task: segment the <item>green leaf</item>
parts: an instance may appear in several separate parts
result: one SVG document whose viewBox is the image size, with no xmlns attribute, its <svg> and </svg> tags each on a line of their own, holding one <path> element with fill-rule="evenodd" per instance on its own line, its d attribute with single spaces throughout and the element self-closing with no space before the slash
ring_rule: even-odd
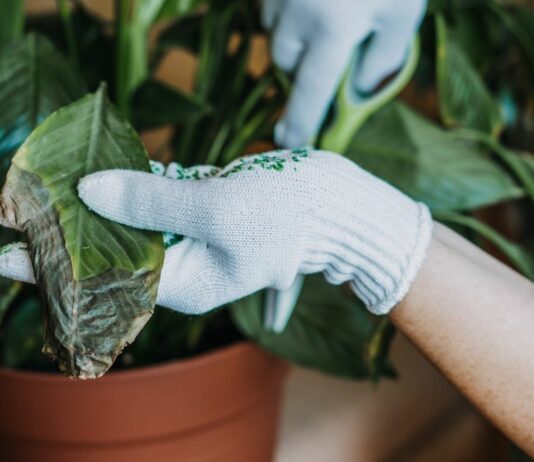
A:
<svg viewBox="0 0 534 462">
<path fill-rule="evenodd" d="M 61 369 L 69 374 L 84 377 L 95 377 L 103 374 L 126 345 L 132 341 L 153 312 L 164 251 L 161 234 L 135 230 L 104 219 L 89 211 L 77 196 L 77 182 L 82 177 L 96 171 L 118 168 L 149 171 L 148 157 L 137 135 L 107 99 L 104 86 L 95 94 L 89 95 L 51 115 L 35 129 L 14 157 L 2 194 L 2 209 L 8 218 L 24 231 L 28 241 L 37 282 L 42 294 L 46 312 L 45 352 L 59 359 Z"/>
<path fill-rule="evenodd" d="M 463 50 L 454 39 L 452 32 L 448 30 L 445 19 L 440 15 L 436 16 L 437 44 L 437 86 L 440 104 L 440 111 L 443 122 L 449 126 L 459 126 L 470 128 L 488 133 L 495 137 L 499 134 L 503 127 L 503 123 L 499 106 L 487 89 L 484 82 Z"/>
<path fill-rule="evenodd" d="M 169 50 L 173 48 L 181 48 L 196 54 L 199 50 L 200 36 L 203 18 L 203 15 L 191 15 L 174 22 L 165 28 L 158 36 L 155 48 L 155 61 L 158 62 L 165 54 Z"/>
<path fill-rule="evenodd" d="M 525 170 L 524 178 L 524 182 L 525 190 L 526 188 L 533 202 L 534 200 L 534 155 L 531 153 L 521 153 L 517 155 L 521 160 L 524 165 L 524 172 Z"/>
<path fill-rule="evenodd" d="M 12 41 L 20 38 L 23 32 L 24 20 L 24 0 L 2 0 L 0 15 L 0 47 L 11 42 Z"/>
<path fill-rule="evenodd" d="M 134 126 L 139 130 L 158 127 L 167 124 L 174 124 L 187 121 L 204 114 L 208 111 L 208 107 L 192 94 L 187 94 L 156 80 L 151 79 L 144 82 L 138 89 L 133 97 L 132 106 L 132 116 Z"/>
<path fill-rule="evenodd" d="M 524 5 L 511 5 L 504 7 L 496 4 L 492 4 L 493 9 L 500 19 L 507 27 L 513 36 L 522 53 L 530 71 L 531 76 L 534 76 L 534 14 L 531 7 Z"/>
<path fill-rule="evenodd" d="M 465 227 L 475 232 L 495 245 L 510 261 L 516 268 L 527 277 L 534 280 L 534 256 L 518 245 L 511 242 L 492 228 L 484 223 L 472 217 L 450 212 L 440 212 L 435 214 L 435 218 L 441 221 Z"/>
<path fill-rule="evenodd" d="M 508 166 L 517 177 L 530 197 L 533 202 L 534 200 L 534 156 L 529 153 L 519 153 L 500 146 L 496 151 L 495 151 Z"/>
<path fill-rule="evenodd" d="M 301 296 L 296 308 L 285 330 L 279 334 L 263 328 L 262 293 L 258 293 L 232 304 L 232 317 L 241 331 L 264 348 L 295 363 L 320 370 L 326 373 L 349 378 L 362 378 L 394 375 L 392 368 L 384 359 L 383 351 L 387 351 L 392 336 L 377 334 L 375 328 L 382 319 L 371 316 L 353 294 L 345 292 L 343 287 L 333 286 L 327 283 L 322 275 L 314 275 L 306 278 Z M 373 342 L 373 352 L 369 354 L 369 345 Z"/>
<path fill-rule="evenodd" d="M 497 155 L 515 176 L 531 199 L 534 203 L 534 155 L 526 152 L 520 152 L 509 149 L 491 137 L 483 133 L 466 129 L 460 129 L 454 132 L 458 137 L 478 143 L 486 147 Z"/>
<path fill-rule="evenodd" d="M 424 202 L 434 210 L 467 210 L 523 196 L 523 192 L 515 183 L 512 177 L 496 162 L 492 160 L 487 148 L 474 141 L 466 140 L 452 132 L 445 131 L 434 124 L 421 117 L 401 103 L 392 103 L 373 115 L 352 140 L 346 155 L 365 169 L 384 179 L 415 199 Z"/>
<path fill-rule="evenodd" d="M 36 298 L 29 298 L 14 308 L 13 313 L 6 322 L 5 335 L 2 344 L 2 365 L 8 367 L 13 368 L 37 370 L 50 370 L 52 363 L 47 357 L 43 355 L 41 350 L 43 338 L 43 320 L 42 311 L 39 302 Z"/>
<path fill-rule="evenodd" d="M 48 39 L 35 34 L 30 34 L 22 39 L 9 45 L 0 51 L 0 127 L 0 158 L 14 152 L 24 141 L 33 129 L 53 111 L 80 98 L 86 92 L 80 77 L 69 65 L 66 59 L 54 49 Z"/>
<path fill-rule="evenodd" d="M 84 8 L 81 3 L 75 3 L 69 13 L 68 22 L 72 23 L 72 28 L 74 32 L 74 44 L 71 33 L 68 42 L 65 27 L 70 28 L 59 16 L 55 11 L 46 14 L 30 15 L 26 21 L 27 30 L 43 35 L 52 41 L 57 50 L 61 51 L 65 56 L 74 52 L 77 57 L 79 70 L 87 85 L 89 90 L 95 90 L 102 81 L 114 82 L 115 51 L 114 47 L 115 37 L 110 35 L 105 21 Z"/>
<path fill-rule="evenodd" d="M 157 16 L 157 20 L 173 19 L 179 17 L 189 14 L 201 5 L 208 2 L 205 0 L 164 0 L 163 4 Z"/>
</svg>

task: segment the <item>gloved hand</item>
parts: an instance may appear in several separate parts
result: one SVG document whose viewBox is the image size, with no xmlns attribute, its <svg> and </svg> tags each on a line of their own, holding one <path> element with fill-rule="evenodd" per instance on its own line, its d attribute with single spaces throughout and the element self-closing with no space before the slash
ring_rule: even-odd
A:
<svg viewBox="0 0 534 462">
<path fill-rule="evenodd" d="M 427 207 L 415 202 L 345 158 L 329 152 L 301 149 L 265 153 L 237 159 L 213 177 L 199 180 L 175 180 L 141 172 L 110 170 L 89 175 L 79 182 L 79 195 L 89 208 L 107 218 L 139 228 L 163 231 L 189 236 L 167 251 L 158 296 L 158 304 L 189 314 L 199 314 L 267 287 L 282 289 L 289 287 L 297 274 L 323 273 L 332 284 L 347 282 L 373 313 L 386 314 L 406 293 L 424 257 L 431 235 L 432 222 Z M 22 250 L 0 254 L 0 275 L 31 281 L 31 268 L 28 255 Z"/>
<path fill-rule="evenodd" d="M 366 39 L 370 39 L 354 76 L 354 85 L 359 91 L 371 92 L 380 81 L 399 68 L 403 63 L 424 12 L 426 0 L 264 0 L 262 20 L 265 28 L 272 31 L 271 49 L 274 62 L 285 71 L 296 72 L 294 85 L 285 116 L 276 126 L 275 135 L 277 144 L 290 148 L 309 144 L 321 125 L 330 103 L 354 52 Z"/>
</svg>

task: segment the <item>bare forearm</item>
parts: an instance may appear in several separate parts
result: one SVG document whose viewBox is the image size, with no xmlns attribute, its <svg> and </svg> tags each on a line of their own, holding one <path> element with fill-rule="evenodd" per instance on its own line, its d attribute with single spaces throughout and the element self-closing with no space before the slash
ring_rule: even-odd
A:
<svg viewBox="0 0 534 462">
<path fill-rule="evenodd" d="M 437 223 L 426 260 L 409 293 L 390 315 L 393 321 L 491 421 L 530 454 L 534 456 L 534 285 L 453 232 Z"/>
</svg>

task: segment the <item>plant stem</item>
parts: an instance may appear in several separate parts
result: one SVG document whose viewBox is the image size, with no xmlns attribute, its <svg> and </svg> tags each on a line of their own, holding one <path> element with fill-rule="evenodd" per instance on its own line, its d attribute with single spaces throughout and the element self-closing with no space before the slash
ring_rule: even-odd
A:
<svg viewBox="0 0 534 462">
<path fill-rule="evenodd" d="M 0 326 L 2 322 L 5 314 L 13 301 L 20 292 L 22 288 L 22 283 L 18 282 L 12 282 L 2 295 L 0 297 Z"/>
<path fill-rule="evenodd" d="M 128 78 L 127 76 L 129 63 L 128 42 L 129 31 L 128 30 L 129 4 L 128 0 L 115 0 L 115 7 L 116 35 L 116 78 L 115 87 L 116 101 L 119 108 L 126 117 L 129 113 L 128 100 Z"/>
<path fill-rule="evenodd" d="M 0 17 L 0 46 L 2 46 L 21 37 L 23 33 L 24 21 L 24 0 L 2 0 L 2 3 Z"/>
<path fill-rule="evenodd" d="M 509 241 L 494 229 L 482 222 L 470 216 L 465 216 L 454 212 L 438 211 L 433 213 L 434 217 L 438 220 L 465 227 L 475 232 L 490 242 L 498 248 L 521 273 L 530 279 L 534 279 L 534 258 L 518 245 Z"/>
<path fill-rule="evenodd" d="M 253 90 L 249 94 L 240 108 L 234 120 L 230 118 L 223 125 L 219 131 L 212 145 L 207 157 L 206 164 L 215 164 L 218 160 L 221 154 L 224 144 L 231 132 L 234 128 L 240 131 L 247 131 L 251 128 L 245 125 L 247 119 L 254 108 L 264 96 L 266 91 L 273 82 L 273 76 L 267 75 L 261 79 Z M 232 152 L 227 152 L 224 158 L 226 162 L 229 156 L 234 156 Z M 231 146 L 229 149 L 233 151 L 237 148 Z"/>
<path fill-rule="evenodd" d="M 74 31 L 74 27 L 72 21 L 71 12 L 66 0 L 57 0 L 57 4 L 59 12 L 63 22 L 65 33 L 67 43 L 69 52 L 69 57 L 71 61 L 75 66 L 79 66 L 79 57 L 76 42 Z"/>
<path fill-rule="evenodd" d="M 384 316 L 378 319 L 375 325 L 366 350 L 366 361 L 369 373 L 369 375 L 375 384 L 378 382 L 380 374 L 379 373 L 378 363 L 381 357 L 385 355 L 384 349 L 388 347 L 394 331 L 394 327 L 388 318 Z"/>
<path fill-rule="evenodd" d="M 223 8 L 215 7 L 210 8 L 204 18 L 202 26 L 197 70 L 194 84 L 195 92 L 203 103 L 208 103 L 216 80 L 221 73 L 221 67 L 227 54 L 228 42 L 231 32 L 231 26 L 237 6 L 237 2 L 229 4 Z M 198 147 L 193 148 L 193 144 L 201 136 L 205 137 L 207 133 L 199 131 L 199 127 L 206 128 L 206 118 L 201 117 L 186 124 L 181 135 L 177 157 L 178 161 L 186 165 L 190 165 L 192 153 L 196 153 L 198 157 L 203 158 Z"/>
<path fill-rule="evenodd" d="M 224 153 L 223 158 L 225 164 L 230 162 L 239 156 L 242 155 L 247 145 L 255 136 L 258 132 L 262 130 L 265 123 L 270 119 L 274 112 L 278 107 L 278 102 L 271 102 L 262 109 L 243 126 L 239 128 L 239 132 Z"/>
</svg>

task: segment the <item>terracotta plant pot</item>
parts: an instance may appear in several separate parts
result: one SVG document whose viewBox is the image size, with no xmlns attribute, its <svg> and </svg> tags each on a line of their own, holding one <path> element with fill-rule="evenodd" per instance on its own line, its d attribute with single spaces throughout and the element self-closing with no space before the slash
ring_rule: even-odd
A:
<svg viewBox="0 0 534 462">
<path fill-rule="evenodd" d="M 108 462 L 164 462 L 169 461 L 266 462 L 272 460 L 275 443 L 282 384 L 288 367 L 283 362 L 249 343 L 240 343 L 192 359 L 110 374 L 100 379 L 89 381 L 78 381 L 55 375 L 0 369 L 0 462 Z"/>
</svg>

